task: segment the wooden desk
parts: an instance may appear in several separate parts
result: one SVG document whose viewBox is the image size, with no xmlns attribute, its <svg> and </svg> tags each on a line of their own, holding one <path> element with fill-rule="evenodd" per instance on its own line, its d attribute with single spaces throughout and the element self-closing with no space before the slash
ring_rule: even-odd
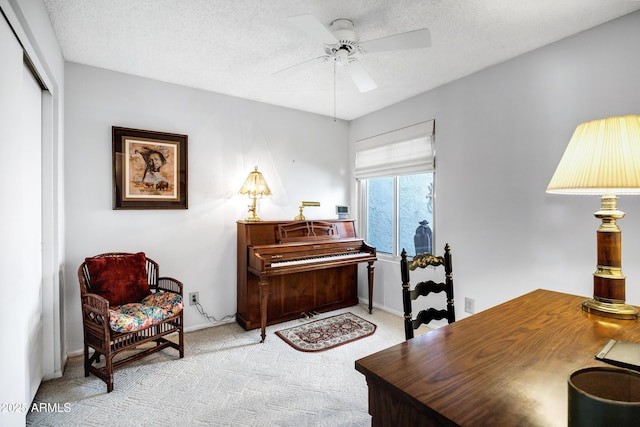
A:
<svg viewBox="0 0 640 427">
<path fill-rule="evenodd" d="M 606 364 L 595 359 L 594 355 L 610 338 L 640 342 L 640 322 L 633 320 L 617 320 L 583 313 L 580 303 L 586 298 L 544 290 L 537 290 L 513 300 L 356 361 L 356 369 L 365 375 L 369 389 L 369 412 L 372 416 L 372 426 L 480 426 L 567 426 L 567 380 L 570 373 L 580 368 Z"/>
</svg>

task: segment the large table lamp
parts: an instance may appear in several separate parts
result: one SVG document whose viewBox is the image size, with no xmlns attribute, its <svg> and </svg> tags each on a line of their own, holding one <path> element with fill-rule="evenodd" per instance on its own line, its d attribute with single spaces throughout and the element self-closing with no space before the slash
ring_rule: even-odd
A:
<svg viewBox="0 0 640 427">
<path fill-rule="evenodd" d="M 615 222 L 626 214 L 617 209 L 616 195 L 640 194 L 640 116 L 623 116 L 591 121 L 578 125 L 547 188 L 548 193 L 595 195 L 601 195 L 601 209 L 593 214 L 602 221 L 597 233 L 597 266 L 593 278 L 593 298 L 584 302 L 582 308 L 587 312 L 603 316 L 621 319 L 636 319 L 638 314 L 635 308 L 625 303 L 625 277 L 622 272 L 621 263 L 621 230 Z"/>
<path fill-rule="evenodd" d="M 251 198 L 252 202 L 248 209 L 250 215 L 244 219 L 247 221 L 261 221 L 261 218 L 257 214 L 257 199 L 261 198 L 266 195 L 271 195 L 271 191 L 264 178 L 261 172 L 257 171 L 259 167 L 255 166 L 255 170 L 250 173 L 239 191 L 240 194 L 246 194 Z"/>
</svg>

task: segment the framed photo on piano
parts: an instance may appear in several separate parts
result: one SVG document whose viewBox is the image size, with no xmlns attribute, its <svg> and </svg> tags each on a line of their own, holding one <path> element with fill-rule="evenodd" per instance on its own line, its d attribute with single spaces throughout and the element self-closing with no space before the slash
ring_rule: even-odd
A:
<svg viewBox="0 0 640 427">
<path fill-rule="evenodd" d="M 187 149 L 188 135 L 174 134 L 112 126 L 113 209 L 187 209 Z"/>
</svg>

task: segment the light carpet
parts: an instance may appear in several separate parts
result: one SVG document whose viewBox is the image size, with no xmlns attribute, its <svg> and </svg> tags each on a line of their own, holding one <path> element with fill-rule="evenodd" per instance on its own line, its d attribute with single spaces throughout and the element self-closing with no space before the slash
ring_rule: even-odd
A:
<svg viewBox="0 0 640 427">
<path fill-rule="evenodd" d="M 319 315 L 323 318 L 349 311 L 376 324 L 376 333 L 366 338 L 322 352 L 313 353 L 296 351 L 274 334 L 277 330 L 309 321 L 297 320 L 267 327 L 267 340 L 260 344 L 260 330 L 246 331 L 234 322 L 185 334 L 185 358 L 179 359 L 176 351 L 166 350 L 116 369 L 114 391 L 106 394 L 106 384 L 94 376 L 84 377 L 82 357 L 74 357 L 68 361 L 63 377 L 42 383 L 34 402 L 48 404 L 50 408 L 60 407 L 61 411 L 33 412 L 27 415 L 27 426 L 155 426 L 159 425 L 214 426 L 371 426 L 371 419 L 368 413 L 368 390 L 364 376 L 354 369 L 355 360 L 404 341 L 403 318 L 374 308 L 373 314 L 369 314 L 365 304 Z"/>
</svg>

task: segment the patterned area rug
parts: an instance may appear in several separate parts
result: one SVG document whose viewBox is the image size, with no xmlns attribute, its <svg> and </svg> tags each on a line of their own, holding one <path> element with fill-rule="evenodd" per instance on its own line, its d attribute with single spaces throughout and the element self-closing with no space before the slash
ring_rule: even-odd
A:
<svg viewBox="0 0 640 427">
<path fill-rule="evenodd" d="M 341 314 L 279 331 L 276 334 L 295 349 L 306 352 L 314 352 L 327 350 L 368 336 L 373 334 L 376 329 L 376 325 L 349 312 Z"/>
</svg>

